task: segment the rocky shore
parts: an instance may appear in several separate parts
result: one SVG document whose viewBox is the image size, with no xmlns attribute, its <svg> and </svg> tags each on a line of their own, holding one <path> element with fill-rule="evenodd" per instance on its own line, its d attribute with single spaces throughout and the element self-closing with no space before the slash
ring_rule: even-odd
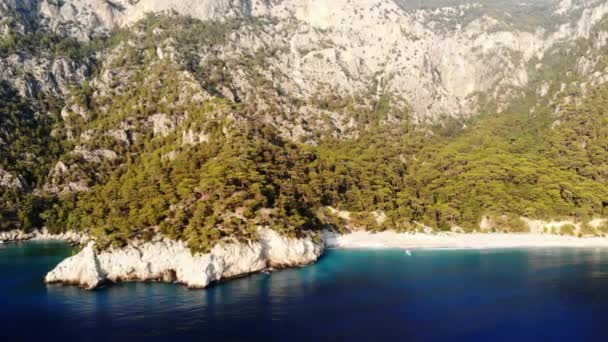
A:
<svg viewBox="0 0 608 342">
<path fill-rule="evenodd" d="M 192 288 L 205 288 L 211 283 L 262 271 L 268 268 L 280 268 L 304 266 L 316 262 L 327 248 L 390 248 L 413 249 L 444 248 L 472 248 L 476 249 L 493 248 L 571 247 L 584 248 L 591 247 L 608 248 L 608 239 L 597 237 L 584 238 L 546 234 L 528 233 L 517 234 L 485 233 L 464 234 L 458 233 L 425 234 L 421 233 L 399 233 L 390 231 L 377 233 L 358 231 L 343 235 L 331 232 L 324 232 L 319 243 L 310 237 L 298 239 L 283 237 L 271 229 L 259 228 L 260 241 L 256 242 L 219 244 L 206 254 L 193 254 L 184 243 L 160 237 L 150 242 L 133 242 L 129 247 L 96 252 L 94 242 L 90 242 L 79 253 L 65 260 L 47 275 L 45 279 L 46 283 L 56 283 L 78 285 L 86 289 L 94 289 L 106 283 L 116 283 L 124 281 L 154 281 L 180 283 Z"/>
<path fill-rule="evenodd" d="M 34 230 L 30 232 L 25 232 L 21 230 L 13 230 L 4 232 L 0 232 L 0 243 L 14 243 L 32 240 L 45 241 L 43 240 L 54 241 L 63 241 L 75 244 L 85 244 L 89 239 L 86 234 L 75 232 L 69 232 L 58 234 L 51 234 L 45 229 L 40 230 Z"/>
<path fill-rule="evenodd" d="M 115 283 L 123 281 L 157 281 L 181 283 L 191 288 L 203 288 L 214 282 L 261 271 L 270 267 L 276 268 L 302 266 L 316 262 L 324 250 L 324 244 L 315 242 L 310 238 L 295 239 L 283 237 L 273 230 L 259 227 L 260 242 L 218 244 L 208 254 L 192 254 L 185 244 L 160 237 L 155 241 L 140 243 L 136 242 L 125 248 L 96 252 L 92 241 L 76 255 L 65 260 L 47 275 L 45 279 L 46 283 L 57 283 L 77 285 L 87 289 L 94 289 L 108 282 Z"/>
</svg>

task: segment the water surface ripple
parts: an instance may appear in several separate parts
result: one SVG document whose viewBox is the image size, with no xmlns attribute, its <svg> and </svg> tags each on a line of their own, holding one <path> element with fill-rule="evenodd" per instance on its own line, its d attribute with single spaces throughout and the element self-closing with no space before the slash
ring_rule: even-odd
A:
<svg viewBox="0 0 608 342">
<path fill-rule="evenodd" d="M 177 285 L 132 283 L 109 286 L 92 293 L 68 286 L 48 286 L 42 283 L 43 274 L 72 252 L 64 244 L 32 242 L 0 247 L 0 331 L 3 340 L 64 340 L 117 341 L 129 339 L 164 340 L 171 338 L 190 340 L 274 340 L 297 341 L 324 340 L 385 340 L 389 339 L 422 341 L 449 340 L 509 341 L 518 340 L 608 340 L 608 251 L 604 249 L 417 250 L 410 256 L 400 250 L 331 250 L 317 265 L 236 279 L 208 289 L 192 291 Z"/>
</svg>

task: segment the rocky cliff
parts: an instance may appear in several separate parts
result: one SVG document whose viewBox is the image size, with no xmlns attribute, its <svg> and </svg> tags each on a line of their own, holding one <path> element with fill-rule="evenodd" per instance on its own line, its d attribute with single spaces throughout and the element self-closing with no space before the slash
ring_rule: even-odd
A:
<svg viewBox="0 0 608 342">
<path fill-rule="evenodd" d="M 96 252 L 94 243 L 89 244 L 75 256 L 68 258 L 46 275 L 45 282 L 50 283 L 58 283 L 79 285 L 87 289 L 93 289 L 107 282 L 136 281 L 154 281 L 175 282 L 184 284 L 191 288 L 204 288 L 213 282 L 258 272 L 268 268 L 294 267 L 314 263 L 323 253 L 324 245 L 309 238 L 295 239 L 282 237 L 272 230 L 259 228 L 260 242 L 241 243 L 237 242 L 219 244 L 206 254 L 192 253 L 183 243 L 157 237 L 151 242 L 138 243 L 134 241 L 129 247 Z"/>
</svg>

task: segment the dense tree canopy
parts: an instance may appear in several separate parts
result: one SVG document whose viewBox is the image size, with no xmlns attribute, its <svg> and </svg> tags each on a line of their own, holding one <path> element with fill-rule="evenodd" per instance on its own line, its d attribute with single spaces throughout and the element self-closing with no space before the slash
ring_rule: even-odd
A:
<svg viewBox="0 0 608 342">
<path fill-rule="evenodd" d="M 408 106 L 393 106 L 404 101 L 391 94 L 373 94 L 354 98 L 332 93 L 312 98 L 308 106 L 323 112 L 340 111 L 346 113 L 353 132 L 318 131 L 310 141 L 291 139 L 267 118 L 279 117 L 287 121 L 299 119 L 275 106 L 225 98 L 222 94 L 232 83 L 226 62 L 219 58 L 198 59 L 196 53 L 203 48 L 212 49 L 226 38 L 234 21 L 214 25 L 183 19 L 153 16 L 142 22 L 142 35 L 121 31 L 102 43 L 119 48 L 110 63 L 113 71 L 127 70 L 117 86 L 103 91 L 87 81 L 73 91 L 69 102 L 84 110 L 84 115 L 68 111 L 62 123 L 55 119 L 58 105 L 36 108 L 8 87 L 0 86 L 0 168 L 22 176 L 28 191 L 4 190 L 0 210 L 3 225 L 28 227 L 44 225 L 53 231 L 86 230 L 98 238 L 101 247 L 120 246 L 135 238 L 150 239 L 159 232 L 184 241 L 195 251 L 207 251 L 220 239 L 256 240 L 256 226 L 269 226 L 288 236 L 298 236 L 330 227 L 344 230 L 345 222 L 328 207 L 351 212 L 356 226 L 374 230 L 390 229 L 411 230 L 423 224 L 444 231 L 457 226 L 470 231 L 478 228 L 483 215 L 495 215 L 502 230 L 523 231 L 520 216 L 542 219 L 574 217 L 582 221 L 604 214 L 608 199 L 608 124 L 605 112 L 608 105 L 608 86 L 596 86 L 585 94 L 574 92 L 565 95 L 574 97 L 556 112 L 555 105 L 539 100 L 532 89 L 500 113 L 489 102 L 474 119 L 446 119 L 435 125 L 410 123 Z M 49 194 L 39 191 L 53 163 L 60 160 L 71 167 L 65 181 L 80 180 L 90 187 L 89 191 Z M 74 57 L 90 55 L 88 47 L 77 46 L 69 53 L 72 41 L 62 42 L 50 37 L 35 37 L 13 42 L 10 36 L 0 46 L 0 54 L 41 44 L 47 49 L 65 50 Z M 255 66 L 265 60 L 262 52 L 241 60 L 260 94 L 280 93 Z M 171 37 L 178 37 L 184 65 L 156 56 L 159 43 Z M 87 151 L 110 151 L 115 157 L 93 162 L 65 147 L 75 144 Z M 62 145 L 50 134 L 53 129 L 76 138 Z M 167 127 L 166 132 L 157 133 L 152 118 L 159 115 Z M 126 138 L 117 138 L 109 133 L 117 127 L 126 127 Z M 185 137 L 191 134 L 205 137 L 186 144 Z M 556 73 L 541 76 L 552 80 Z"/>
</svg>

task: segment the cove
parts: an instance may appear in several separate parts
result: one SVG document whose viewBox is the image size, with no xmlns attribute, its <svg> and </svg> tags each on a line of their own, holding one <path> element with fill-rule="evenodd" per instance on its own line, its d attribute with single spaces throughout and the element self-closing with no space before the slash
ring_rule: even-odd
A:
<svg viewBox="0 0 608 342">
<path fill-rule="evenodd" d="M 402 250 L 329 250 L 319 263 L 307 267 L 254 275 L 225 282 L 204 290 L 189 290 L 182 286 L 169 284 L 131 283 L 111 285 L 90 293 L 75 287 L 43 284 L 44 274 L 71 253 L 71 249 L 63 243 L 30 242 L 21 244 L 0 246 L 0 323 L 3 340 L 89 340 L 94 341 L 136 339 L 165 340 L 169 338 L 217 340 L 371 340 L 375 339 L 412 340 L 526 340 L 551 339 L 608 340 L 608 327 L 604 324 L 608 311 L 608 249 L 566 248 L 464 250 L 414 250 L 410 257 Z"/>
</svg>

